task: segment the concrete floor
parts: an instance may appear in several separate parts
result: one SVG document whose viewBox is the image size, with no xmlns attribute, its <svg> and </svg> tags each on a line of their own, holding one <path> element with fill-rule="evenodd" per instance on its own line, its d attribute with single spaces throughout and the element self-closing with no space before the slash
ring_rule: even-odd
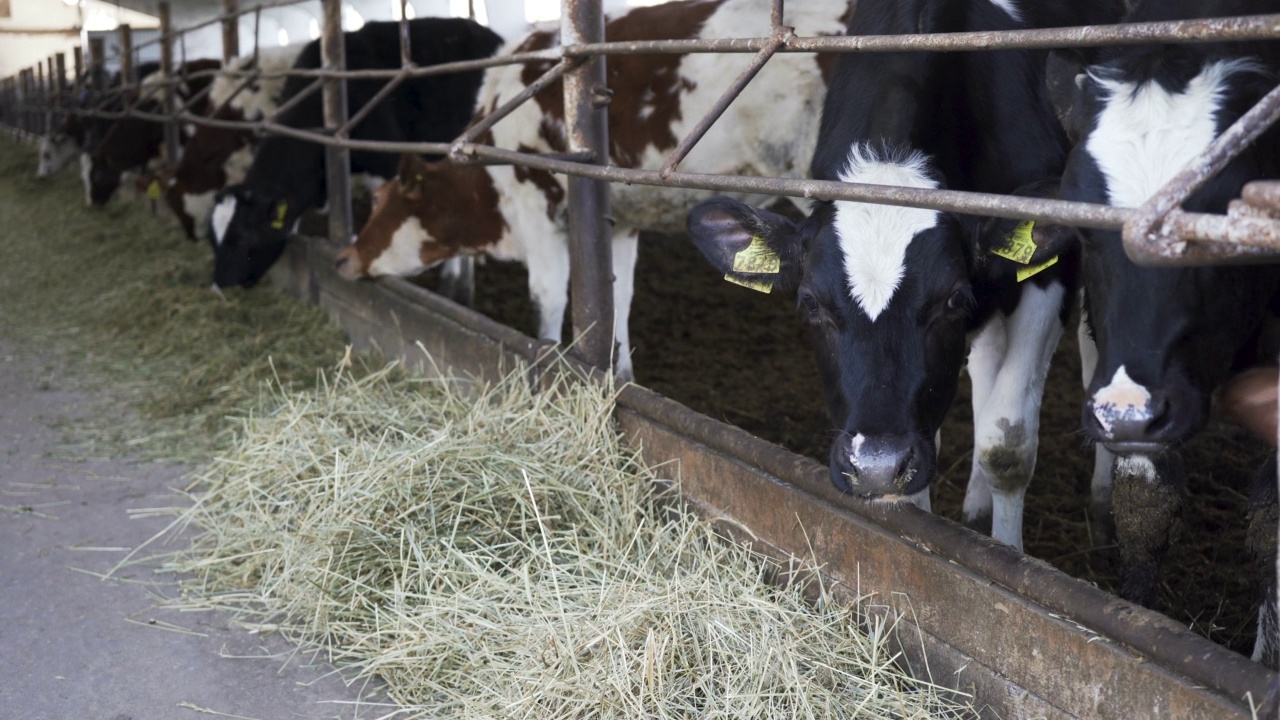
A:
<svg viewBox="0 0 1280 720">
<path fill-rule="evenodd" d="M 42 360 L 0 338 L 0 720 L 164 720 L 207 717 L 229 717 L 268 720 L 295 718 L 377 718 L 392 711 L 381 694 L 362 683 L 349 684 L 318 658 L 298 654 L 283 638 L 255 635 L 225 613 L 158 610 L 156 596 L 175 596 L 174 576 L 156 573 L 154 562 L 125 566 L 106 580 L 99 577 L 171 522 L 171 516 L 130 512 L 184 504 L 171 488 L 182 486 L 186 468 L 131 462 L 129 458 L 74 463 L 52 457 L 60 435 L 51 425 L 84 416 L 90 397 L 60 388 L 59 377 Z M 171 546 L 142 548 L 136 557 L 173 550 Z"/>
</svg>

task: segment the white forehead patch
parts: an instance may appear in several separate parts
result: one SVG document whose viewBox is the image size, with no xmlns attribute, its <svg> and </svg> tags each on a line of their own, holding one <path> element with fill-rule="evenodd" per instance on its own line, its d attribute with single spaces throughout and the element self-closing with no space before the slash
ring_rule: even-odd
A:
<svg viewBox="0 0 1280 720">
<path fill-rule="evenodd" d="M 1125 207 L 1139 207 L 1213 141 L 1217 133 L 1217 115 L 1224 98 L 1227 80 L 1233 73 L 1258 70 L 1250 61 L 1234 60 L 1210 63 L 1179 93 L 1169 93 L 1154 81 L 1137 85 L 1090 73 L 1092 78 L 1105 92 L 1104 106 L 1086 143 L 1086 148 L 1106 178 L 1110 205 Z"/>
<path fill-rule="evenodd" d="M 87 206 L 92 206 L 91 189 L 91 183 L 90 178 L 92 166 L 92 157 L 87 153 L 80 153 L 80 160 L 81 177 L 85 192 L 85 200 Z"/>
<path fill-rule="evenodd" d="M 1143 386 L 1130 378 L 1123 364 L 1116 371 L 1110 383 L 1096 392 L 1093 397 L 1095 416 L 1106 433 L 1111 434 L 1113 420 L 1147 413 L 1151 398 L 1150 392 Z"/>
<path fill-rule="evenodd" d="M 390 245 L 367 268 L 368 275 L 375 277 L 387 275 L 394 276 L 409 276 L 426 269 L 421 259 L 421 251 L 424 243 L 429 240 L 430 236 L 417 217 L 410 216 L 393 234 Z"/>
<path fill-rule="evenodd" d="M 229 195 L 216 205 L 212 212 L 211 220 L 215 245 L 219 246 L 223 243 L 229 225 L 235 214 L 236 202 L 235 197 Z"/>
<path fill-rule="evenodd" d="M 906 249 L 917 233 L 936 226 L 939 216 L 938 211 L 856 202 L 836 201 L 835 227 L 842 251 L 851 295 L 871 320 L 875 320 L 890 303 L 903 277 Z M 885 160 L 877 157 L 862 144 L 854 144 L 848 166 L 839 176 L 843 182 L 923 188 L 936 188 L 939 184 L 927 175 L 925 157 L 917 152 L 898 159 Z"/>
</svg>

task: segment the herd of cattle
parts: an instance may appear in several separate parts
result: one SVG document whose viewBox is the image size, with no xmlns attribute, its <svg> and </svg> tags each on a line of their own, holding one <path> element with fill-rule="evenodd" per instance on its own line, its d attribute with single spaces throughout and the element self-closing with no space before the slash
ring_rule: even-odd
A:
<svg viewBox="0 0 1280 720">
<path fill-rule="evenodd" d="M 1280 267 L 1147 269 L 1128 261 L 1118 233 L 844 201 L 795 202 L 791 213 L 758 209 L 770 197 L 711 198 L 677 188 L 617 184 L 612 190 L 616 371 L 631 377 L 628 320 L 640 229 L 686 230 L 706 258 L 727 280 L 759 291 L 791 294 L 812 335 L 835 439 L 830 452 L 830 479 L 846 493 L 928 506 L 939 430 L 966 367 L 972 381 L 975 438 L 964 520 L 1021 549 L 1023 499 L 1036 463 L 1040 406 L 1050 358 L 1077 302 L 1084 385 L 1083 432 L 1094 446 L 1093 508 L 1121 549 L 1123 596 L 1148 604 L 1187 491 L 1178 446 L 1206 425 L 1214 392 L 1243 367 L 1275 360 L 1261 330 L 1280 300 Z M 682 169 L 700 173 L 796 177 L 807 160 L 813 179 L 1041 196 L 1133 207 L 1143 203 L 1278 81 L 1280 41 L 1118 47 L 1075 51 L 1012 50 L 948 53 L 778 54 L 685 160 Z M 526 264 L 542 337 L 559 341 L 569 280 L 565 178 L 541 170 L 352 151 L 351 172 L 367 175 L 376 196 L 371 218 L 337 260 L 343 277 L 410 276 L 448 260 L 481 253 Z M 326 203 L 323 149 L 298 139 L 203 126 L 184 128 L 180 163 L 148 175 L 191 238 L 207 237 L 213 248 L 215 285 L 252 287 L 278 258 L 301 215 Z M 787 5 L 786 22 L 800 35 L 928 33 L 1019 29 L 1253 14 L 1274 11 L 1274 0 L 1143 0 L 1127 12 L 1120 0 L 859 0 L 808 0 Z M 731 54 L 610 56 L 609 161 L 619 167 L 655 168 L 712 104 L 743 62 Z M 353 130 L 354 138 L 445 142 L 525 88 L 551 65 L 551 61 L 408 80 Z M 106 203 L 127 171 L 150 173 L 163 139 L 158 125 L 130 118 L 115 122 L 73 116 L 41 145 L 41 176 L 80 157 L 88 202 Z M 609 41 L 766 36 L 771 30 L 764 0 L 685 0 L 625 11 L 606 20 Z M 554 47 L 559 34 L 543 28 L 507 42 L 471 20 L 426 18 L 410 23 L 413 61 L 422 66 Z M 1258 474 L 1250 508 L 1251 546 L 1261 590 L 1255 661 L 1280 664 L 1280 622 L 1276 599 L 1276 472 L 1274 455 Z M 489 131 L 480 141 L 523 151 L 565 151 L 563 96 L 554 84 Z M 1221 213 L 1249 180 L 1280 177 L 1280 130 L 1272 130 L 1184 204 L 1190 210 Z M 199 111 L 228 119 L 264 118 L 308 85 L 308 78 L 265 78 L 237 92 L 240 80 L 220 76 Z M 393 23 L 371 23 L 344 37 L 349 68 L 399 68 L 398 29 Z M 319 46 L 316 42 L 243 59 L 237 69 L 319 68 Z M 282 125 L 315 129 L 323 125 L 318 94 L 277 117 Z M 382 81 L 352 80 L 348 92 L 353 112 L 377 93 Z M 198 97 L 194 81 L 178 94 Z"/>
</svg>

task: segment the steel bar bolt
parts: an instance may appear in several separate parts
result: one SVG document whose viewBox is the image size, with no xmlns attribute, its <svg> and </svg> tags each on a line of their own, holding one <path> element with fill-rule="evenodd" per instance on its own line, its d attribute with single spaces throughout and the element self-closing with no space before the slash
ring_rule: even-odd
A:
<svg viewBox="0 0 1280 720">
<path fill-rule="evenodd" d="M 608 367 L 612 356 L 614 319 L 611 228 L 607 220 L 609 209 L 609 187 L 606 182 L 571 175 L 568 179 L 568 213 L 571 262 L 572 325 L 575 353 L 594 366 Z M 568 152 L 594 152 L 596 164 L 607 164 L 608 140 L 605 59 L 597 56 L 566 72 L 564 78 L 565 112 Z M 600 0 L 565 0 L 561 23 L 561 41 L 564 46 L 603 41 L 604 23 Z"/>
<path fill-rule="evenodd" d="M 351 206 L 349 164 L 350 150 L 329 145 L 326 149 L 326 177 L 330 241 L 336 245 L 347 245 L 351 241 L 353 220 Z M 342 28 L 342 0 L 323 0 L 323 24 L 321 40 L 322 66 L 327 70 L 345 70 L 345 49 Z M 326 79 L 323 88 L 324 123 L 327 131 L 335 132 L 347 124 L 348 116 L 346 79 L 340 77 Z"/>
</svg>

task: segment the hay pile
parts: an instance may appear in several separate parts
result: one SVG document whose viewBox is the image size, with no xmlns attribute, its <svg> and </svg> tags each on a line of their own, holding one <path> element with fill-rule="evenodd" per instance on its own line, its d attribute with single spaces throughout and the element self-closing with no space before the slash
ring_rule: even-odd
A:
<svg viewBox="0 0 1280 720">
<path fill-rule="evenodd" d="M 181 521 L 203 530 L 194 547 L 171 565 L 198 578 L 189 588 L 197 603 L 250 613 L 260 622 L 323 645 L 334 659 L 383 676 L 393 698 L 425 717 L 612 718 L 657 717 L 744 718 L 910 718 L 975 716 L 972 710 L 942 699 L 929 684 L 908 679 L 891 662 L 883 624 L 864 635 L 848 611 L 827 600 L 819 612 L 804 602 L 802 586 L 780 588 L 768 582 L 775 569 L 742 548 L 719 540 L 706 522 L 656 500 L 652 475 L 621 445 L 611 419 L 612 396 L 602 388 L 572 385 L 535 395 L 517 374 L 493 388 L 409 379 L 389 369 L 359 378 L 341 371 L 320 393 L 280 393 L 277 412 L 245 421 L 238 448 L 216 461 L 203 478 L 208 489 Z"/>
<path fill-rule="evenodd" d="M 66 450 L 76 456 L 114 456 L 127 446 L 129 455 L 198 463 L 229 442 L 225 417 L 243 414 L 260 403 L 260 384 L 270 377 L 297 389 L 314 386 L 319 368 L 329 367 L 345 346 L 345 336 L 319 309 L 265 289 L 228 291 L 221 297 L 211 292 L 212 254 L 207 244 L 187 242 L 172 219 L 152 217 L 142 202 L 115 200 L 103 208 L 85 208 L 83 191 L 74 168 L 44 181 L 33 177 L 37 159 L 32 149 L 0 136 L 0 337 L 12 339 L 18 347 L 37 348 L 42 359 L 58 358 L 46 382 L 99 392 L 105 388 L 117 404 L 93 413 L 67 428 L 70 442 Z"/>
</svg>

